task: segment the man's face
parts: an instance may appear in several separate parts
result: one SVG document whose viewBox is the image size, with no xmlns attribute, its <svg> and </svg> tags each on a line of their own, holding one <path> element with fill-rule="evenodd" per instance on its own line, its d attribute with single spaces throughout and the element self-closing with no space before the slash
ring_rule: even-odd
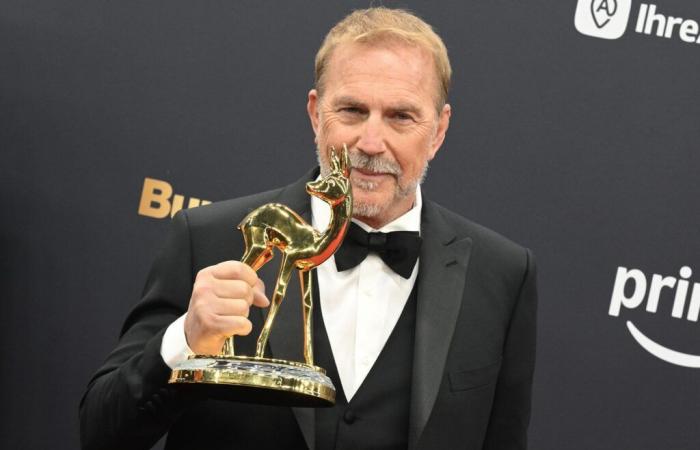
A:
<svg viewBox="0 0 700 450">
<path fill-rule="evenodd" d="M 437 79 L 431 55 L 419 48 L 398 43 L 374 45 L 352 43 L 340 45 L 334 49 L 324 75 L 323 96 L 315 90 L 309 92 L 307 108 L 315 134 L 322 174 L 330 171 L 329 154 L 330 145 L 340 149 L 347 144 L 353 169 L 351 175 L 354 199 L 354 216 L 378 229 L 409 210 L 415 200 L 415 189 L 425 172 L 427 165 L 441 146 L 449 123 L 450 107 L 446 104 L 438 115 L 436 108 Z"/>
</svg>

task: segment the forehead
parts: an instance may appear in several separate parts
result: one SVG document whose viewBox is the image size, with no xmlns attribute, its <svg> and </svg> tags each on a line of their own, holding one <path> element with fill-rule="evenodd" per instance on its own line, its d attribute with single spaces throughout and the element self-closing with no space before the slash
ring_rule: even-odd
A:
<svg viewBox="0 0 700 450">
<path fill-rule="evenodd" d="M 335 48 L 329 60 L 323 84 L 326 92 L 331 96 L 342 96 L 368 94 L 376 96 L 403 97 L 407 100 L 435 102 L 438 81 L 432 55 L 421 47 L 400 42 L 381 42 L 379 43 L 344 43 Z"/>
</svg>

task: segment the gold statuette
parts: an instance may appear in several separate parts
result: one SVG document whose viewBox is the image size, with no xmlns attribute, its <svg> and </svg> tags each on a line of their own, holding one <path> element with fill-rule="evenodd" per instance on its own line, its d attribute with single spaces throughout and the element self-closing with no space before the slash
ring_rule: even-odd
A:
<svg viewBox="0 0 700 450">
<path fill-rule="evenodd" d="M 194 355 L 172 371 L 169 383 L 201 386 L 201 390 L 209 390 L 212 396 L 247 402 L 297 406 L 329 406 L 335 403 L 335 388 L 323 369 L 313 365 L 312 311 L 313 303 L 311 270 L 325 261 L 338 249 L 347 231 L 352 213 L 352 192 L 349 177 L 350 168 L 346 145 L 340 157 L 331 149 L 332 170 L 325 178 L 305 184 L 307 192 L 329 204 L 331 208 L 331 221 L 323 233 L 317 231 L 296 213 L 284 205 L 273 203 L 264 205 L 249 213 L 238 226 L 243 234 L 246 250 L 241 260 L 256 271 L 273 258 L 273 247 L 281 251 L 281 264 L 269 310 L 262 330 L 257 341 L 255 356 L 235 356 L 233 335 L 227 339 L 220 355 Z M 295 268 L 299 274 L 302 293 L 304 362 L 265 358 L 264 351 L 279 307 L 284 297 L 291 274 Z"/>
</svg>

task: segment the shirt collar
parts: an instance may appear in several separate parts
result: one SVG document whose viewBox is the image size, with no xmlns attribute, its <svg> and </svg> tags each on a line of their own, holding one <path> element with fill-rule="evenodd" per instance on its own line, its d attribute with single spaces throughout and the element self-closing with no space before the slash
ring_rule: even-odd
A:
<svg viewBox="0 0 700 450">
<path fill-rule="evenodd" d="M 379 229 L 375 229 L 361 221 L 354 218 L 351 220 L 356 223 L 367 232 L 375 232 L 412 231 L 416 231 L 420 232 L 422 203 L 422 198 L 420 184 L 416 188 L 415 201 L 411 209 L 399 217 Z M 326 229 L 330 220 L 330 209 L 329 205 L 317 197 L 311 196 L 312 225 L 318 230 L 322 230 Z"/>
</svg>

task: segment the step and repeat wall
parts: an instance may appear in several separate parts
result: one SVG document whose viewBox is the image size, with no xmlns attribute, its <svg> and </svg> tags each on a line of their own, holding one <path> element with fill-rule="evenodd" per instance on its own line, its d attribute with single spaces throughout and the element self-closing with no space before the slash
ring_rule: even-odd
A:
<svg viewBox="0 0 700 450">
<path fill-rule="evenodd" d="M 445 144 L 430 167 L 423 194 L 533 250 L 538 260 L 540 293 L 538 349 L 530 448 L 546 450 L 697 449 L 700 441 L 700 236 L 700 2 L 693 0 L 562 0 L 556 1 L 384 1 L 383 4 L 411 9 L 433 25 L 446 42 L 453 66 L 452 121 Z M 2 323 L 0 448 L 71 449 L 79 447 L 77 406 L 89 378 L 116 342 L 123 318 L 139 299 L 146 273 L 176 211 L 288 184 L 315 164 L 313 135 L 305 111 L 306 96 L 313 83 L 313 57 L 326 31 L 352 9 L 369 6 L 369 2 L 129 1 L 116 2 L 4 0 L 0 6 L 0 152 Z"/>
</svg>

